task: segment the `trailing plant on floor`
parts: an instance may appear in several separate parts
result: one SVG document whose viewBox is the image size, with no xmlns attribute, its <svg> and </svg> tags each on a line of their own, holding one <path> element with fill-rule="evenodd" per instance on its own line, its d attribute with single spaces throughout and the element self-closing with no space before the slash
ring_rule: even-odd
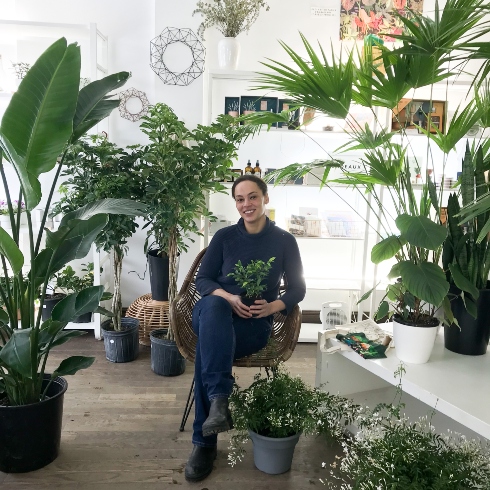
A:
<svg viewBox="0 0 490 490">
<path fill-rule="evenodd" d="M 380 240 L 371 251 L 371 261 L 377 265 L 388 260 L 394 263 L 388 276 L 394 282 L 388 287 L 386 296 L 381 303 L 377 316 L 382 317 L 389 313 L 389 305 L 393 303 L 404 321 L 418 323 L 431 323 L 438 309 L 442 306 L 450 324 L 453 319 L 448 298 L 449 283 L 440 262 L 447 231 L 441 220 L 443 184 L 438 189 L 432 179 L 437 164 L 439 173 L 444 174 L 449 154 L 477 122 L 484 128 L 490 127 L 490 93 L 486 79 L 490 69 L 490 43 L 482 40 L 490 28 L 485 20 L 486 6 L 482 0 L 449 0 L 441 10 L 437 2 L 433 19 L 415 11 L 411 20 L 394 11 L 406 33 L 392 36 L 399 42 L 392 50 L 382 45 L 378 46 L 379 56 L 362 56 L 355 47 L 345 56 L 327 55 L 320 46 L 320 55 L 316 54 L 312 45 L 302 36 L 306 57 L 281 42 L 293 66 L 275 61 L 263 63 L 270 72 L 260 74 L 256 89 L 275 90 L 285 94 L 297 106 L 310 107 L 327 116 L 345 121 L 348 127 L 349 140 L 335 152 L 362 151 L 363 155 L 357 159 L 361 170 L 353 173 L 343 169 L 340 177 L 331 174 L 331 170 L 339 168 L 338 159 L 328 153 L 325 159 L 306 164 L 293 164 L 271 175 L 277 182 L 292 180 L 314 170 L 325 169 L 320 184 L 341 183 L 354 186 L 380 225 L 380 230 L 369 224 Z M 432 103 L 433 84 L 445 82 L 449 91 L 449 77 L 458 78 L 466 68 L 463 58 L 482 61 L 482 67 L 476 75 L 465 106 L 458 108 L 444 132 L 433 123 L 429 110 L 425 115 L 426 125 L 420 124 L 416 129 L 426 137 L 412 143 L 397 109 L 403 98 L 412 90 L 428 86 L 430 91 L 429 109 Z M 423 141 L 428 165 L 422 183 L 419 187 L 412 183 L 413 172 L 408 157 L 414 157 L 417 168 L 423 167 L 416 155 Z M 257 125 L 287 122 L 287 112 L 278 114 L 262 113 L 250 116 L 247 121 Z M 400 132 L 392 132 L 378 119 L 378 108 L 385 108 L 400 125 Z M 366 109 L 374 119 L 371 127 L 348 113 L 354 103 Z"/>
<path fill-rule="evenodd" d="M 93 82 L 79 91 L 81 59 L 80 47 L 61 38 L 50 46 L 36 61 L 23 79 L 4 113 L 0 127 L 0 172 L 12 226 L 10 233 L 0 227 L 1 266 L 4 277 L 13 276 L 13 287 L 0 287 L 5 310 L 0 308 L 0 395 L 9 405 L 22 405 L 35 403 L 44 398 L 48 385 L 43 392 L 43 381 L 48 357 L 51 349 L 85 332 L 64 329 L 68 322 L 84 313 L 96 311 L 103 294 L 103 286 L 93 286 L 69 295 L 54 308 L 50 319 L 42 323 L 41 312 L 50 277 L 72 260 L 86 257 L 97 234 L 107 225 L 108 213 L 140 214 L 140 206 L 128 200 L 101 200 L 90 202 L 81 208 L 64 215 L 56 232 L 44 229 L 50 205 L 64 162 L 68 144 L 72 144 L 104 118 L 120 103 L 117 99 L 111 99 L 110 92 L 122 86 L 131 75 L 127 72 L 118 73 Z M 20 248 L 19 233 L 20 223 L 19 208 L 15 209 L 4 167 L 5 160 L 12 165 L 17 175 L 20 189 L 18 200 L 24 202 L 27 217 L 29 258 L 25 257 Z M 63 360 L 51 375 L 51 380 L 58 376 L 73 374 L 93 363 L 94 357 L 72 356 Z M 42 195 L 46 197 L 44 213 L 38 230 L 33 226 L 31 214 L 41 200 Z M 43 188 L 40 176 L 56 168 L 51 187 Z M 35 312 L 35 304 L 40 292 L 40 310 Z M 40 247 L 46 231 L 45 249 Z M 25 267 L 28 271 L 25 276 L 21 273 Z"/>
<path fill-rule="evenodd" d="M 67 178 L 60 188 L 60 200 L 55 204 L 52 214 L 68 213 L 82 206 L 84 203 L 107 198 L 124 198 L 138 201 L 142 200 L 144 191 L 140 170 L 139 153 L 137 147 L 131 147 L 127 150 L 122 149 L 103 136 L 93 135 L 81 139 L 67 149 L 65 161 L 66 165 L 62 176 Z M 95 239 L 96 249 L 101 249 L 112 255 L 114 272 L 113 281 L 113 292 L 111 310 L 113 317 L 112 322 L 113 328 L 118 332 L 121 328 L 122 307 L 121 294 L 121 277 L 123 260 L 127 252 L 127 241 L 135 232 L 138 227 L 135 216 L 124 214 L 110 214 L 108 223 L 100 232 Z"/>
<path fill-rule="evenodd" d="M 232 466 L 241 461 L 245 452 L 244 445 L 249 439 L 248 429 L 261 435 L 274 438 L 288 437 L 300 433 L 307 435 L 323 434 L 335 440 L 342 439 L 345 426 L 357 415 L 358 406 L 342 396 L 330 394 L 308 385 L 298 376 L 293 376 L 282 365 L 254 376 L 254 381 L 248 388 L 242 389 L 235 382 L 230 400 L 230 407 L 235 429 L 230 441 L 228 461 Z"/>
<path fill-rule="evenodd" d="M 455 433 L 438 434 L 430 422 L 430 417 L 422 417 L 413 421 L 403 415 L 402 392 L 399 383 L 397 396 L 393 404 L 381 404 L 372 409 L 364 409 L 354 423 L 359 429 L 357 433 L 343 442 L 343 456 L 339 457 L 331 472 L 332 482 L 328 484 L 329 488 L 360 490 L 394 489 L 407 490 L 442 490 L 481 489 L 490 488 L 490 444 L 477 440 L 472 440 Z M 400 377 L 402 372 L 398 370 Z"/>
</svg>

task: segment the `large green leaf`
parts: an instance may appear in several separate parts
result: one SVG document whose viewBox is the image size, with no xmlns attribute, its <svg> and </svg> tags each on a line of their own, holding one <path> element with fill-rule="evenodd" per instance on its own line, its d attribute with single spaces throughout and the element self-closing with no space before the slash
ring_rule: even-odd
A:
<svg viewBox="0 0 490 490">
<path fill-rule="evenodd" d="M 476 300 L 479 295 L 479 291 L 473 283 L 467 278 L 466 278 L 461 269 L 458 263 L 453 263 L 448 266 L 455 284 L 458 288 L 470 294 Z"/>
<path fill-rule="evenodd" d="M 77 219 L 85 220 L 97 214 L 122 214 L 132 216 L 140 216 L 144 214 L 145 205 L 135 201 L 127 199 L 122 199 L 108 198 L 92 202 L 75 211 L 70 212 L 64 215 L 60 223 L 60 227 L 68 224 L 70 220 Z"/>
<path fill-rule="evenodd" d="M 104 292 L 104 286 L 93 286 L 76 293 L 70 294 L 63 299 L 53 308 L 52 315 L 52 320 L 63 322 L 70 321 L 83 314 L 94 311 L 98 306 Z"/>
<path fill-rule="evenodd" d="M 12 238 L 4 229 L 0 227 L 0 254 L 6 258 L 10 265 L 14 274 L 20 272 L 24 264 L 24 256 L 15 242 Z"/>
<path fill-rule="evenodd" d="M 80 57 L 80 48 L 74 44 L 67 45 L 66 38 L 62 38 L 50 46 L 38 59 L 27 73 L 11 100 L 3 116 L 0 131 L 0 144 L 19 177 L 23 191 L 27 209 L 31 210 L 39 204 L 41 197 L 41 187 L 38 180 L 39 175 L 52 169 L 71 135 L 74 115 L 79 91 Z"/>
<path fill-rule="evenodd" d="M 446 280 L 444 272 L 438 265 L 430 262 L 423 262 L 420 264 L 415 264 L 410 261 L 403 261 L 398 264 L 398 269 L 401 275 L 403 283 L 407 289 L 413 296 L 433 305 L 439 307 L 442 303 L 449 290 L 449 284 Z"/>
<path fill-rule="evenodd" d="M 85 369 L 91 366 L 95 360 L 95 357 L 73 356 L 63 360 L 55 371 L 52 375 L 53 378 L 59 376 L 74 375 L 78 370 Z"/>
<path fill-rule="evenodd" d="M 113 109 L 119 105 L 119 100 L 108 100 L 106 95 L 110 92 L 124 85 L 131 75 L 129 72 L 120 72 L 108 76 L 100 80 L 97 80 L 89 84 L 80 90 L 77 103 L 75 115 L 73 121 L 73 133 L 70 142 L 73 143 L 77 140 L 91 128 L 111 113 Z"/>
<path fill-rule="evenodd" d="M 30 336 L 33 328 L 28 328 L 26 329 L 19 329 L 14 331 L 12 336 L 0 351 L 0 361 L 6 365 L 10 371 L 14 371 L 25 377 L 32 379 L 32 361 L 30 349 L 31 345 Z"/>
<path fill-rule="evenodd" d="M 376 264 L 380 263 L 395 256 L 403 246 L 407 242 L 402 237 L 393 235 L 386 238 L 382 240 L 373 247 L 371 251 L 371 261 Z"/>
<path fill-rule="evenodd" d="M 411 245 L 424 248 L 430 250 L 437 250 L 443 243 L 447 235 L 447 229 L 442 225 L 438 224 L 423 216 L 411 216 L 407 214 L 402 214 L 396 218 L 395 222 L 403 237 Z"/>
</svg>

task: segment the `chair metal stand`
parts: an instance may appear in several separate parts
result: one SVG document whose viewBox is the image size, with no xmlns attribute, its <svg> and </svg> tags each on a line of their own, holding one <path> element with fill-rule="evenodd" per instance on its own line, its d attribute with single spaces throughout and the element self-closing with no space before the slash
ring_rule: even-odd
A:
<svg viewBox="0 0 490 490">
<path fill-rule="evenodd" d="M 195 382 L 194 378 L 193 378 L 191 386 L 184 411 L 179 430 L 182 432 L 184 431 L 186 423 L 192 408 L 194 401 L 194 388 Z"/>
</svg>

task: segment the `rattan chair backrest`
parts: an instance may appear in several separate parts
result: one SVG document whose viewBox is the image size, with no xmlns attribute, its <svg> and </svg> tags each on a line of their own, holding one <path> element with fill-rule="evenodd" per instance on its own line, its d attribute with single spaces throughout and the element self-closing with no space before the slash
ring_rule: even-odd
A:
<svg viewBox="0 0 490 490">
<path fill-rule="evenodd" d="M 195 279 L 206 249 L 203 249 L 196 257 L 186 277 L 178 295 L 170 306 L 170 320 L 172 325 L 177 346 L 181 354 L 188 360 L 194 362 L 197 339 L 192 327 L 192 311 L 194 306 L 201 297 L 195 286 Z M 288 359 L 292 355 L 298 340 L 301 323 L 301 311 L 297 304 L 287 316 L 280 313 L 275 313 L 273 327 L 268 345 L 257 353 L 247 357 L 239 359 L 234 362 L 234 366 L 257 367 L 270 367 Z"/>
</svg>

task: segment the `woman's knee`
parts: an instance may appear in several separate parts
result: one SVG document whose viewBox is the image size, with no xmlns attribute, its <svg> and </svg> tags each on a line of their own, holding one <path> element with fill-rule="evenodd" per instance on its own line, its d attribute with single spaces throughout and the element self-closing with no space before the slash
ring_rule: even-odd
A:
<svg viewBox="0 0 490 490">
<path fill-rule="evenodd" d="M 196 304 L 193 311 L 193 328 L 197 335 L 198 334 L 202 319 L 205 318 L 209 324 L 211 320 L 213 324 L 218 323 L 222 323 L 224 320 L 231 319 L 232 315 L 232 310 L 231 306 L 224 298 L 217 296 L 213 296 L 206 296 L 200 299 Z"/>
</svg>

